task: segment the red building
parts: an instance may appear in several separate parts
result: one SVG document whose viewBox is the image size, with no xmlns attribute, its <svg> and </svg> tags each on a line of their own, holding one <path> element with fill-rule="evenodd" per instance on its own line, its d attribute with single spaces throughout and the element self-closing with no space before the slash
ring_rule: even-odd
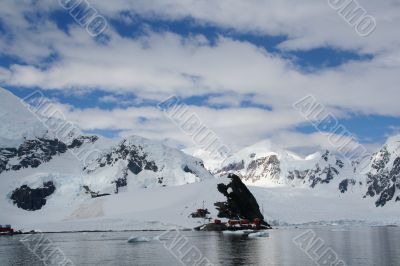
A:
<svg viewBox="0 0 400 266">
<path fill-rule="evenodd" d="M 14 229 L 11 228 L 11 225 L 6 225 L 4 226 L 0 225 L 0 232 L 1 234 L 10 233 L 14 233 Z"/>
</svg>

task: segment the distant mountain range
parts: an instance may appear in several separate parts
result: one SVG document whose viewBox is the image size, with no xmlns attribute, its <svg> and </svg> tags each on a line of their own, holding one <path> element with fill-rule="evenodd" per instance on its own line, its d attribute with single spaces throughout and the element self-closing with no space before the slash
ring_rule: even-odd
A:
<svg viewBox="0 0 400 266">
<path fill-rule="evenodd" d="M 292 152 L 280 149 L 276 147 L 268 141 L 264 141 L 241 150 L 231 156 L 220 165 L 216 165 L 215 161 L 207 157 L 207 152 L 195 152 L 194 155 L 200 155 L 215 176 L 223 176 L 232 172 L 240 175 L 245 183 L 249 185 L 264 187 L 283 186 L 289 186 L 295 188 L 310 188 L 314 190 L 327 189 L 341 193 L 358 193 L 360 197 L 369 197 L 374 198 L 376 207 L 385 206 L 388 201 L 400 201 L 400 135 L 390 138 L 382 147 L 368 158 L 361 168 L 356 161 L 351 162 L 345 158 L 329 150 L 314 153 L 304 158 Z"/>
</svg>

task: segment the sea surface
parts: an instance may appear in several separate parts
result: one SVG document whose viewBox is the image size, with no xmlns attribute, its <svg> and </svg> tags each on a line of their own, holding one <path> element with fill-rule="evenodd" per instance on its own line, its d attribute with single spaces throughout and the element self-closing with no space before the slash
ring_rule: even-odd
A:
<svg viewBox="0 0 400 266">
<path fill-rule="evenodd" d="M 372 265 L 395 266 L 400 265 L 400 228 L 396 227 L 323 227 L 321 228 L 281 228 L 268 231 L 269 236 L 251 238 L 241 235 L 228 235 L 216 232 L 171 231 L 167 232 L 90 232 L 68 233 L 49 233 L 32 235 L 4 236 L 0 237 L 0 266 L 15 265 L 164 265 L 256 265 L 356 265 L 365 266 Z"/>
</svg>

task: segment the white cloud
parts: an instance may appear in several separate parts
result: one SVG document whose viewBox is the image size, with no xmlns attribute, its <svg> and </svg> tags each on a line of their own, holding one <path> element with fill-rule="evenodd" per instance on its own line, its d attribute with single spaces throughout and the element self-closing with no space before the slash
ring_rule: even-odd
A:
<svg viewBox="0 0 400 266">
<path fill-rule="evenodd" d="M 286 129 L 305 120 L 300 117 L 294 117 L 288 112 L 277 113 L 255 108 L 232 108 L 220 110 L 206 107 L 199 107 L 189 106 L 189 113 L 198 115 L 204 125 L 217 134 L 219 139 L 234 152 L 242 148 L 264 140 L 269 139 L 279 147 L 297 152 L 304 155 L 320 150 L 328 149 L 333 150 L 338 149 L 339 145 L 330 141 L 331 135 L 319 132 L 308 134 Z M 126 137 L 132 135 L 141 135 L 174 147 L 200 147 L 161 111 L 154 107 L 132 107 L 123 109 L 103 110 L 97 108 L 85 109 L 78 109 L 67 105 L 57 104 L 67 119 L 86 131 L 97 130 L 116 130 L 121 131 L 119 137 Z M 377 144 L 367 144 L 366 149 L 371 150 L 377 149 Z M 357 143 L 346 137 L 354 145 Z M 340 144 L 344 142 L 342 136 Z M 141 118 L 146 118 L 144 122 Z"/>
<path fill-rule="evenodd" d="M 290 38 L 279 46 L 283 49 L 305 49 L 328 46 L 375 54 L 373 60 L 364 62 L 350 62 L 334 69 L 325 69 L 312 73 L 305 73 L 288 59 L 270 53 L 250 43 L 220 36 L 212 46 L 203 35 L 184 37 L 168 32 L 157 33 L 149 31 L 148 35 L 134 39 L 120 36 L 110 27 L 107 33 L 112 37 L 108 44 L 99 44 L 77 24 L 69 25 L 68 34 L 58 29 L 54 22 L 42 17 L 34 27 L 26 20 L 22 12 L 39 11 L 44 14 L 59 7 L 52 1 L 34 1 L 35 5 L 23 5 L 4 0 L 0 5 L 0 13 L 8 33 L 0 38 L 0 50 L 9 55 L 16 56 L 25 63 L 0 69 L 0 81 L 6 85 L 72 91 L 88 89 L 101 89 L 116 93 L 133 93 L 144 99 L 161 100 L 173 94 L 183 97 L 210 94 L 222 95 L 209 98 L 209 104 L 221 104 L 231 108 L 217 109 L 206 107 L 192 107 L 208 126 L 230 144 L 248 145 L 266 137 L 284 135 L 278 142 L 289 143 L 295 148 L 297 140 L 304 140 L 305 135 L 290 135 L 290 129 L 305 122 L 304 118 L 292 108 L 292 103 L 310 93 L 339 116 L 346 116 L 348 112 L 400 116 L 398 105 L 400 77 L 400 45 L 396 27 L 399 23 L 399 5 L 394 1 L 376 2 L 371 0 L 359 2 L 378 20 L 378 29 L 370 36 L 364 39 L 358 36 L 325 1 L 310 1 L 300 2 L 296 0 L 268 1 L 253 0 L 189 1 L 166 0 L 128 1 L 123 0 L 92 2 L 102 14 L 120 19 L 121 11 L 135 12 L 149 17 L 158 16 L 173 20 L 191 16 L 199 23 L 211 23 L 218 26 L 258 34 L 286 35 Z M 100 129 L 121 129 L 125 135 L 133 133 L 160 140 L 168 139 L 172 144 L 178 140 L 187 146 L 191 140 L 186 137 L 154 107 L 142 107 L 118 108 L 113 110 L 87 109 L 83 110 L 64 107 L 71 119 L 87 130 Z M 244 99 L 272 107 L 272 111 L 255 108 L 238 108 Z M 43 63 L 43 59 L 55 53 L 59 56 L 55 61 Z M 321 136 L 310 135 L 311 142 L 321 145 Z M 121 18 L 125 23 L 135 23 L 134 19 Z M 99 100 L 109 102 L 117 99 L 104 98 Z M 147 117 L 145 123 L 139 117 Z"/>
<path fill-rule="evenodd" d="M 84 130 L 93 130 L 97 129 L 106 130 L 123 130 L 123 135 L 132 134 L 136 134 L 159 140 L 170 139 L 181 140 L 180 144 L 188 146 L 194 145 L 189 136 L 187 136 L 161 111 L 155 107 L 140 107 L 118 108 L 111 110 L 102 110 L 97 108 L 83 109 L 78 109 L 71 106 L 59 104 L 60 108 L 65 115 L 67 119 L 75 123 Z M 289 110 L 285 112 L 273 112 L 255 108 L 231 108 L 219 110 L 207 107 L 201 107 L 189 106 L 189 112 L 198 115 L 204 125 L 208 127 L 218 135 L 224 143 L 231 146 L 252 144 L 256 140 L 260 140 L 272 133 L 286 128 L 292 125 L 300 122 L 304 122 L 304 118 L 297 116 L 293 116 Z"/>
<path fill-rule="evenodd" d="M 399 48 L 399 40 L 395 32 L 400 21 L 399 12 L 400 7 L 397 0 L 378 1 L 370 0 L 361 0 L 357 1 L 368 13 L 376 18 L 378 26 L 377 30 L 367 38 L 361 38 L 356 34 L 355 30 L 348 25 L 337 12 L 330 7 L 327 0 L 315 1 L 282 0 L 278 1 L 270 0 L 222 0 L 218 1 L 208 0 L 199 1 L 195 0 L 182 1 L 178 0 L 154 0 L 140 1 L 118 0 L 112 2 L 98 0 L 93 2 L 101 10 L 112 16 L 119 12 L 129 10 L 135 13 L 152 17 L 163 17 L 167 19 L 180 19 L 190 16 L 203 23 L 208 23 L 245 32 L 254 32 L 259 34 L 280 35 L 288 36 L 289 40 L 280 46 L 286 49 L 307 49 L 325 46 L 332 46 L 347 49 L 360 49 L 364 52 L 380 52 Z"/>
<path fill-rule="evenodd" d="M 172 94 L 186 97 L 214 93 L 255 94 L 254 99 L 262 104 L 269 104 L 275 109 L 290 107 L 292 103 L 308 94 L 313 94 L 323 103 L 329 106 L 344 108 L 355 112 L 372 113 L 386 115 L 400 115 L 397 99 L 399 93 L 397 85 L 400 81 L 398 61 L 392 60 L 388 62 L 388 58 L 395 58 L 395 54 L 377 56 L 372 62 L 352 62 L 335 69 L 322 70 L 316 73 L 303 73 L 295 68 L 289 61 L 270 54 L 248 43 L 222 38 L 213 46 L 203 44 L 193 39 L 186 39 L 171 33 L 153 33 L 138 40 L 128 39 L 115 35 L 112 42 L 107 46 L 96 43 L 88 37 L 81 38 L 76 28 L 67 44 L 54 43 L 62 59 L 46 69 L 23 65 L 15 65 L 11 67 L 11 74 L 3 77 L 7 84 L 16 86 L 39 87 L 49 89 L 99 88 L 117 92 L 132 92 L 144 98 L 160 100 Z M 76 40 L 74 45 L 69 44 Z"/>
</svg>

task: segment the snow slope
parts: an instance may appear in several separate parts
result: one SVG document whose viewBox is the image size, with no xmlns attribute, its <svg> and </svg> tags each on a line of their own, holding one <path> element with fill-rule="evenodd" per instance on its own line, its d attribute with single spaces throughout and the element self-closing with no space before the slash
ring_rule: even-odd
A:
<svg viewBox="0 0 400 266">
<path fill-rule="evenodd" d="M 123 193 L 92 199 L 77 191 L 72 187 L 65 187 L 64 192 L 69 195 L 55 193 L 51 198 L 48 204 L 40 210 L 27 213 L 23 210 L 17 209 L 11 204 L 2 204 L 1 222 L 13 224 L 17 228 L 25 230 L 38 229 L 45 231 L 104 230 L 158 230 L 177 227 L 186 228 L 192 228 L 204 223 L 203 219 L 189 218 L 190 214 L 205 205 L 213 217 L 217 217 L 217 212 L 214 206 L 214 202 L 225 200 L 224 196 L 216 189 L 218 183 L 228 181 L 223 179 L 215 179 L 202 182 L 172 187 L 157 187 L 145 189 L 130 187 Z"/>
<path fill-rule="evenodd" d="M 90 199 L 74 198 L 70 203 L 65 199 L 53 198 L 53 203 L 40 210 L 27 215 L 24 211 L 17 212 L 9 208 L 3 209 L 7 215 L 1 219 L 23 230 L 39 229 L 45 231 L 108 230 L 158 230 L 174 228 L 192 228 L 204 223 L 203 218 L 196 219 L 188 217 L 192 212 L 204 205 L 211 212 L 210 216 L 216 219 L 217 213 L 212 203 L 225 199 L 216 189 L 217 184 L 227 180 L 221 179 L 215 179 L 202 182 L 173 187 L 141 189 L 129 187 L 126 193 L 115 194 L 108 197 Z M 400 224 L 398 207 L 393 202 L 384 208 L 375 208 L 371 202 L 356 197 L 352 194 L 346 194 L 337 199 L 334 195 L 318 194 L 308 190 L 302 191 L 282 187 L 269 189 L 258 187 L 250 187 L 251 191 L 263 207 L 266 219 L 274 225 L 299 225 L 312 223 L 317 224 L 337 224 L 344 223 L 352 225 L 366 224 L 373 225 Z M 59 206 L 63 206 L 62 211 Z"/>
<path fill-rule="evenodd" d="M 6 90 L 0 88 L 0 119 L 1 123 L 0 132 L 0 147 L 14 147 L 21 144 L 26 139 L 30 139 L 44 136 L 47 132 L 47 130 L 41 122 L 26 108 L 21 100 Z"/>
</svg>

